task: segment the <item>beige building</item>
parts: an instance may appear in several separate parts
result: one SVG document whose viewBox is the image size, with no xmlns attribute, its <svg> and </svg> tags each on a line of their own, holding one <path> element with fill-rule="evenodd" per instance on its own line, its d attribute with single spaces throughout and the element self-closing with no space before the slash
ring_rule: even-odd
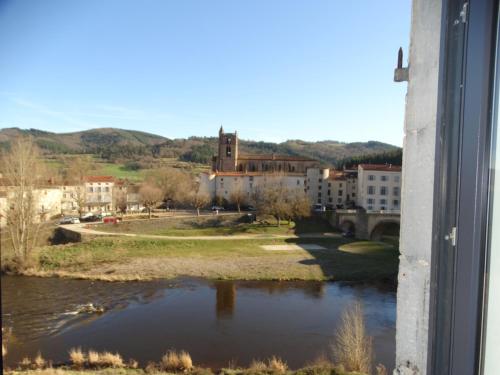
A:
<svg viewBox="0 0 500 375">
<path fill-rule="evenodd" d="M 392 211 L 399 212 L 401 205 L 401 166 L 370 164 L 360 164 L 358 167 L 357 204 L 357 205 L 364 208 L 368 211 Z"/>
<path fill-rule="evenodd" d="M 114 177 L 110 176 L 90 176 L 85 179 L 84 185 L 85 189 L 85 199 L 86 211 L 91 212 L 109 212 L 114 210 L 113 191 L 115 183 Z"/>
</svg>

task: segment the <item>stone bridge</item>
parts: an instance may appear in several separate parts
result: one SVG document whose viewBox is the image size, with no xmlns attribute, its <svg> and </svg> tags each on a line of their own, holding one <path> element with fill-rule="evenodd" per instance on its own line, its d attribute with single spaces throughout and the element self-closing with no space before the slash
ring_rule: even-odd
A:
<svg viewBox="0 0 500 375">
<path fill-rule="evenodd" d="M 338 210 L 332 213 L 329 220 L 332 225 L 344 231 L 349 231 L 354 233 L 355 237 L 361 239 L 365 239 L 380 240 L 381 236 L 389 231 L 390 232 L 399 231 L 400 219 L 400 211 L 368 211 L 356 209 L 352 210 Z"/>
</svg>

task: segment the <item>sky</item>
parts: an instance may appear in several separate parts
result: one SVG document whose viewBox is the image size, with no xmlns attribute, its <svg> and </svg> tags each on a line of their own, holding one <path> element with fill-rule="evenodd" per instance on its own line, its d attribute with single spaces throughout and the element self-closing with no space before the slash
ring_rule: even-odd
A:
<svg viewBox="0 0 500 375">
<path fill-rule="evenodd" d="M 11 0 L 0 0 L 0 127 L 34 128 L 55 132 L 70 132 L 102 127 L 111 127 L 144 131 L 172 138 L 195 136 L 216 136 L 221 123 L 227 131 L 237 130 L 241 138 L 274 142 L 296 139 L 311 141 L 330 140 L 349 142 L 376 140 L 396 145 L 402 145 L 406 84 L 392 82 L 398 49 L 402 45 L 406 58 L 409 42 L 411 0 L 245 0 Z"/>
</svg>

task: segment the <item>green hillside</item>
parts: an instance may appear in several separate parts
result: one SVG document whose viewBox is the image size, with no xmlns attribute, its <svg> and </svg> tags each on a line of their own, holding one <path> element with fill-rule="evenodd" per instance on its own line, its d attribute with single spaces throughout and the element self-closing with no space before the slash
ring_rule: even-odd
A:
<svg viewBox="0 0 500 375">
<path fill-rule="evenodd" d="M 64 154 L 90 154 L 112 163 L 138 162 L 149 165 L 155 164 L 155 160 L 168 158 L 182 161 L 209 164 L 212 157 L 216 152 L 218 137 L 192 137 L 185 139 L 170 139 L 160 136 L 144 132 L 110 128 L 102 128 L 70 133 L 54 133 L 33 129 L 6 128 L 0 130 L 0 148 L 8 148 L 11 141 L 18 136 L 32 136 L 47 157 Z M 378 162 L 383 162 L 387 157 L 387 161 L 397 165 L 401 154 L 401 149 L 395 146 L 376 141 L 347 143 L 329 140 L 316 142 L 308 142 L 300 140 L 290 140 L 281 143 L 261 142 L 246 140 L 240 140 L 240 152 L 256 154 L 271 153 L 312 158 L 320 161 L 326 166 L 342 165 L 351 161 L 361 161 L 374 159 Z"/>
</svg>

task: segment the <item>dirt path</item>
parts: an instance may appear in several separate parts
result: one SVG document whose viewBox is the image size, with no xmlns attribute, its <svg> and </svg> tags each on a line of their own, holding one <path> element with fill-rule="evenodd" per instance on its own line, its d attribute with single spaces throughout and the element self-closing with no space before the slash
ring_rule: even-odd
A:
<svg viewBox="0 0 500 375">
<path fill-rule="evenodd" d="M 99 236 L 137 237 L 155 239 L 180 240 L 232 240 L 273 239 L 287 239 L 302 238 L 311 239 L 334 238 L 341 236 L 337 233 L 311 233 L 299 235 L 292 234 L 288 235 L 259 234 L 247 235 L 221 235 L 199 236 L 175 236 L 157 235 L 128 233 L 118 233 L 97 231 L 97 230 L 86 227 L 86 224 L 72 224 L 68 225 L 59 225 L 66 230 L 86 235 Z"/>
</svg>

